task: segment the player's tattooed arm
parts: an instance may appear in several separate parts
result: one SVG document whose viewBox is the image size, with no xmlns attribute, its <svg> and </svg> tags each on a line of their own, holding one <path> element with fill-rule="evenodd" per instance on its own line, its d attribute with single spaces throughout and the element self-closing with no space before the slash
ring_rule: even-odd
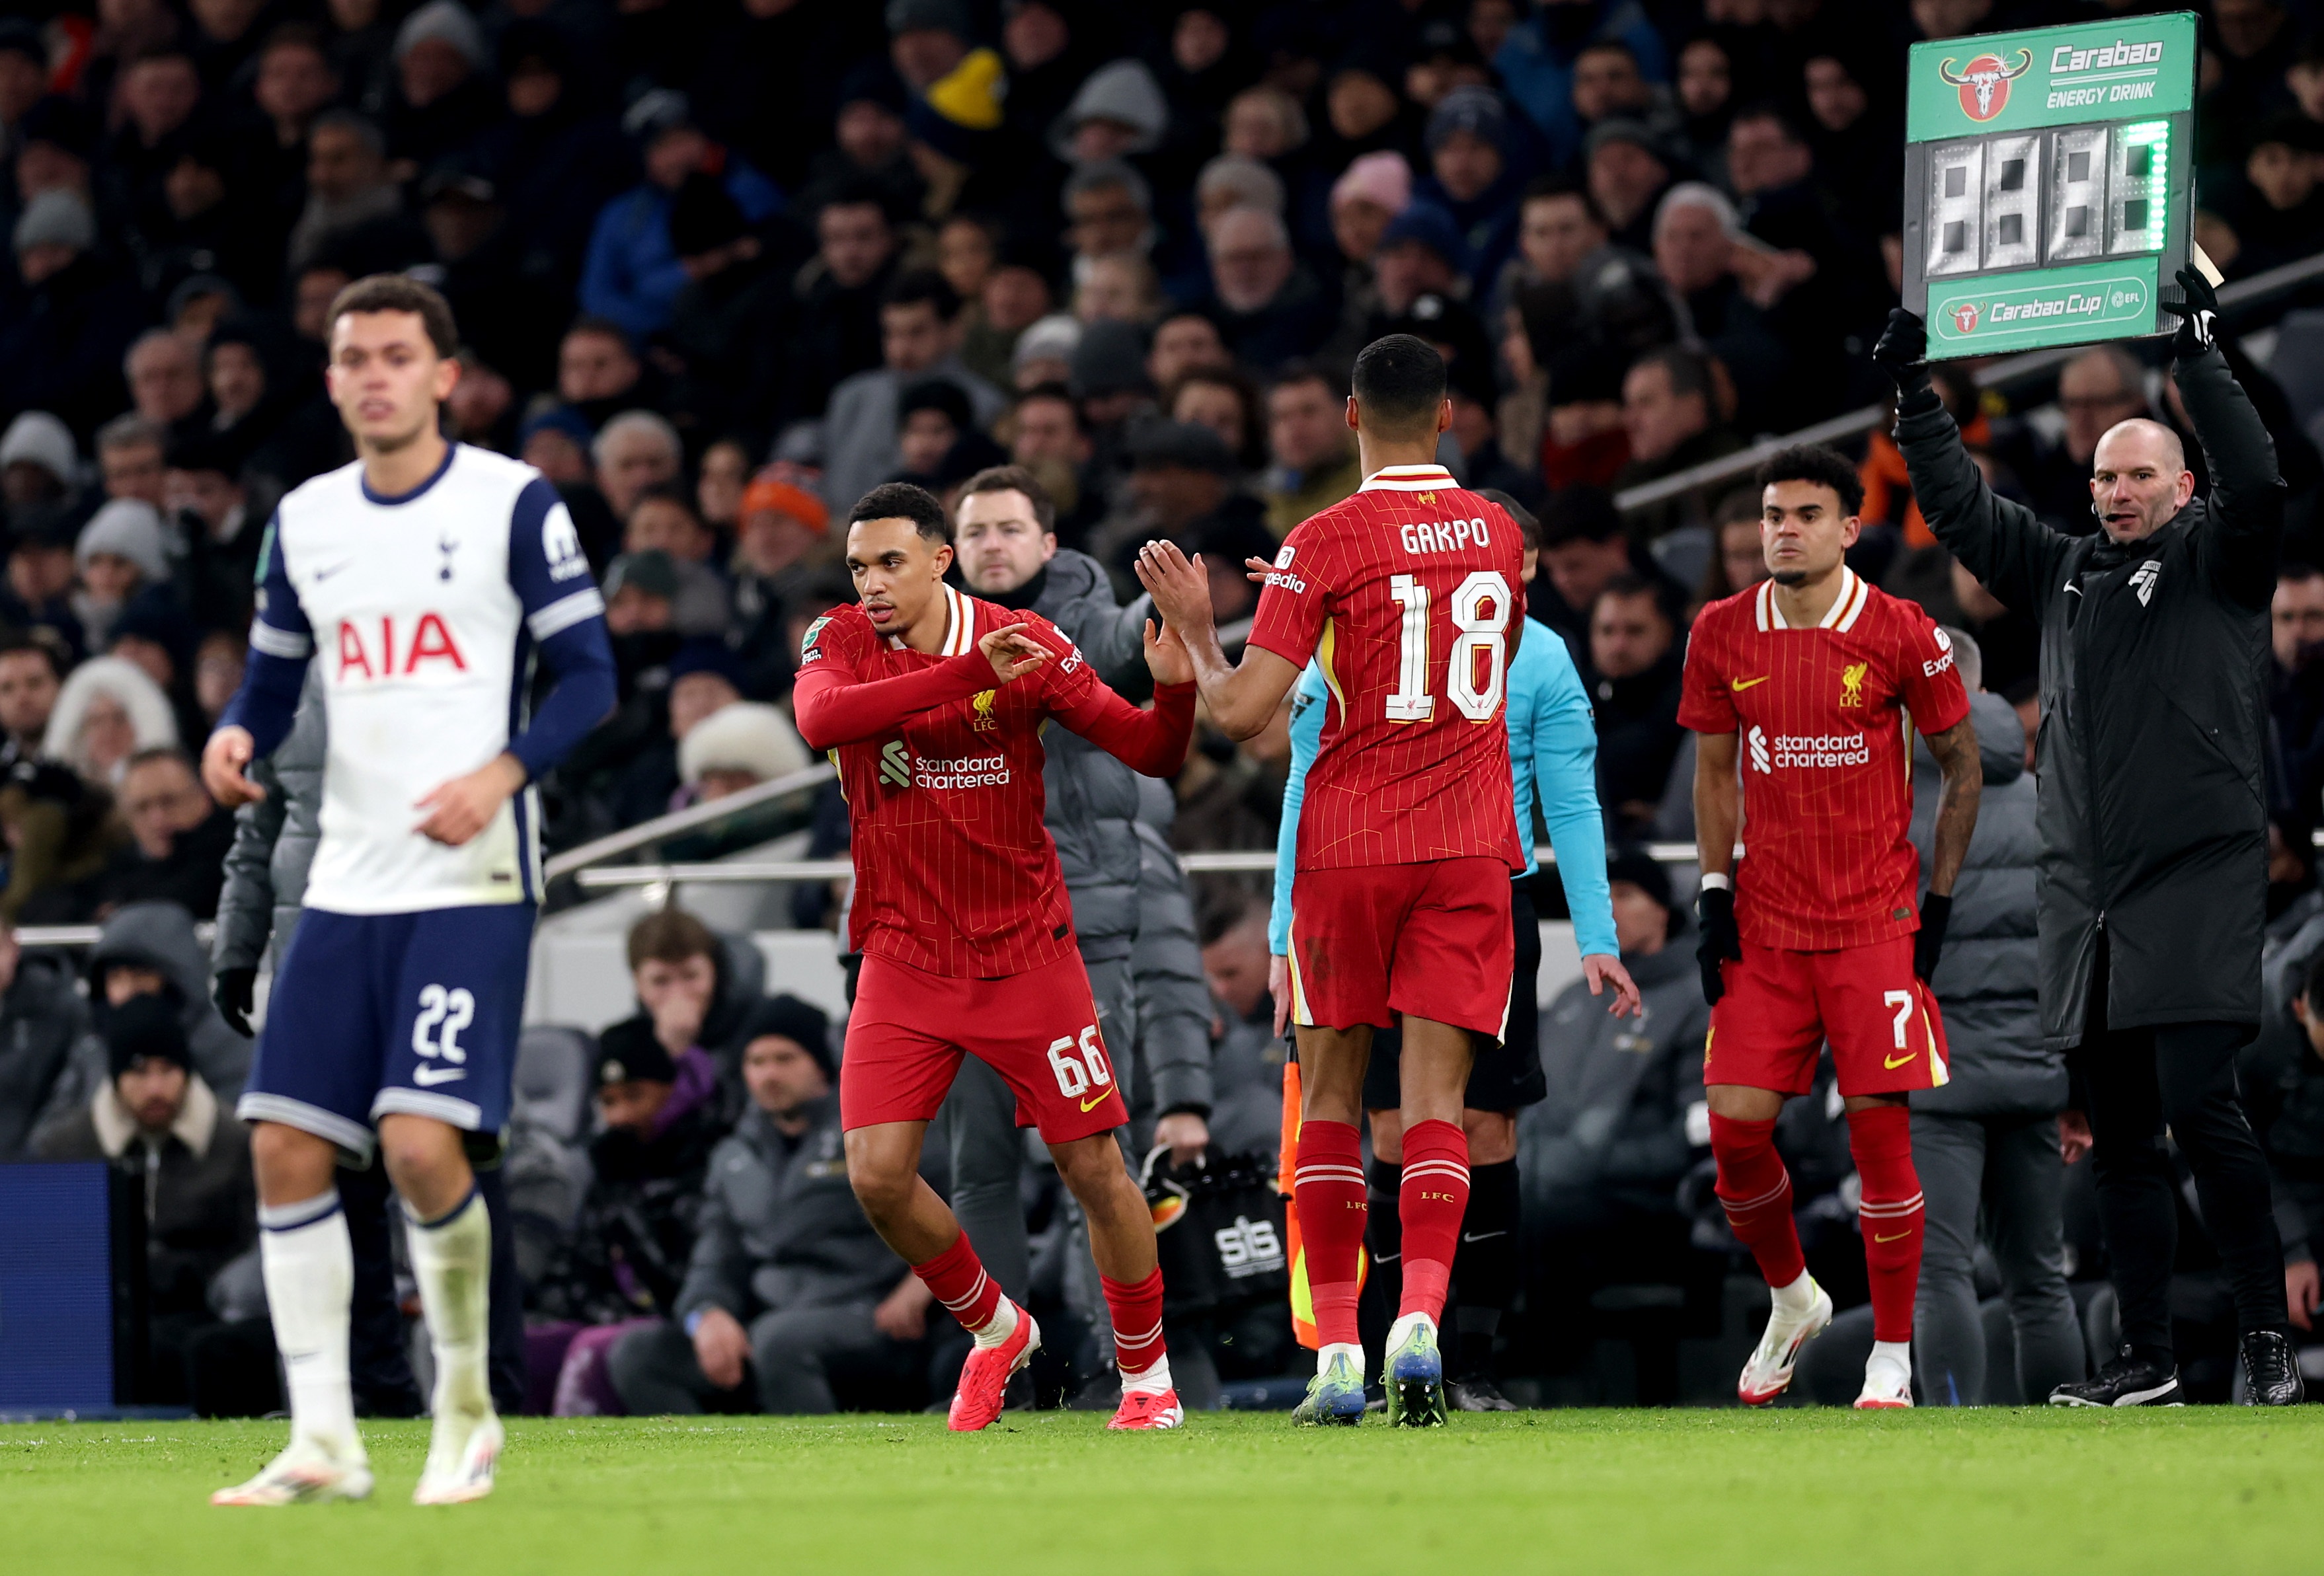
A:
<svg viewBox="0 0 2324 1576">
<path fill-rule="evenodd" d="M 1973 723 L 1967 716 L 1942 733 L 1928 736 L 1928 742 L 1942 773 L 1942 784 L 1935 816 L 1930 892 L 1949 898 L 1961 869 L 1977 819 L 1982 786 L 1982 767 Z"/>
</svg>

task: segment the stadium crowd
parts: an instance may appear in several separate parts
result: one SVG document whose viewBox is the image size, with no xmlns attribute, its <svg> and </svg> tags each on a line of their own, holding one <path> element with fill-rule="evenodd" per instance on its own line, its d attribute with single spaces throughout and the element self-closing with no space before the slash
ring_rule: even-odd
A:
<svg viewBox="0 0 2324 1576">
<path fill-rule="evenodd" d="M 1675 1399 L 1679 1337 L 1717 1331 L 1736 1248 L 1710 1194 L 1686 888 L 1635 845 L 1692 838 L 1692 748 L 1676 716 L 1693 612 L 1765 576 L 1748 476 L 1623 508 L 1620 494 L 1886 395 L 1868 353 L 1899 286 L 1903 49 L 1916 39 L 2166 7 L 2086 0 L 27 0 L 0 22 L 0 808 L 8 925 L 101 922 L 104 939 L 79 954 L 0 946 L 0 1159 L 107 1157 L 146 1175 L 157 1396 L 227 1411 L 271 1405 L 246 1144 L 230 1111 L 264 938 L 230 955 L 235 817 L 210 802 L 189 762 L 241 678 L 258 548 L 276 498 L 352 456 L 321 386 L 325 309 L 352 279 L 407 270 L 444 291 L 464 331 L 456 435 L 536 465 L 565 498 L 604 592 L 620 668 L 621 708 L 545 786 L 549 844 L 566 847 L 798 770 L 810 760 L 785 709 L 802 632 L 852 592 L 833 522 L 879 482 L 918 480 L 953 506 L 979 471 L 1015 464 L 1038 479 L 1096 598 L 1132 603 L 1131 554 L 1154 536 L 1206 554 L 1222 626 L 1254 604 L 1239 565 L 1360 481 L 1342 410 L 1355 352 L 1392 331 L 1427 338 L 1451 367 L 1450 468 L 1539 515 L 1531 613 L 1566 641 L 1593 701 L 1618 932 L 1651 1010 L 1633 1029 L 1559 998 L 1544 1013 L 1551 1097 L 1523 1119 L 1530 1264 L 1585 1267 L 1532 1285 L 1511 1346 L 1535 1357 L 1611 1332 L 1636 1346 L 1636 1394 Z M 844 1193 L 828 1023 L 733 944 L 674 911 L 629 937 L 641 1013 L 571 1051 L 516 1133 L 506 1172 L 536 1409 L 807 1411 L 941 1394 L 958 1344 Z M 2324 801 L 2324 576 L 2315 401 L 2229 348 L 2272 432 L 2292 501 L 2273 625 L 2269 1028 L 2246 1057 L 2246 1092 L 2282 1184 L 2296 1320 L 2314 1309 L 2324 1214 L 2324 931 L 2312 838 Z M 1860 455 L 1866 529 L 1850 565 L 1955 631 L 1987 763 L 1987 911 L 1955 923 L 1960 1069 L 2003 1111 L 2055 1116 L 2063 1070 L 2028 1071 L 2035 627 L 1958 567 L 1922 521 L 1895 444 L 1877 431 Z M 2205 11 L 2198 238 L 2231 280 L 2324 250 L 2324 10 L 2295 0 L 2209 0 Z M 2041 401 L 2013 404 L 1941 367 L 1938 385 L 1995 489 L 2080 532 L 2098 436 L 2131 415 L 2188 425 L 2157 356 L 2112 345 L 2074 355 Z M 1213 1131 L 1271 1152 L 1275 1093 L 1263 888 L 1204 884 L 1194 918 L 1211 1001 Z M 1240 744 L 1205 733 L 1153 823 L 1179 851 L 1272 847 L 1290 752 L 1285 723 Z M 1863 1296 L 1838 1101 L 1796 1104 L 1783 1130 L 1817 1277 Z M 2016 1394 L 2040 1301 L 2070 1276 L 2080 1318 L 2103 1263 L 2095 1224 L 2069 1194 L 2065 1258 L 2038 1291 L 1965 1239 L 1932 1286 L 2018 1313 Z M 1051 1180 L 1027 1185 L 1044 1321 L 1070 1302 L 1072 1212 Z M 1226 1378 L 1282 1372 L 1284 1353 L 1222 1322 L 1209 1331 Z M 844 848 L 835 795 L 816 819 L 819 853 Z M 2190 1230 L 2181 1271 L 2217 1276 Z M 193 926 L 221 923 L 215 964 Z"/>
</svg>

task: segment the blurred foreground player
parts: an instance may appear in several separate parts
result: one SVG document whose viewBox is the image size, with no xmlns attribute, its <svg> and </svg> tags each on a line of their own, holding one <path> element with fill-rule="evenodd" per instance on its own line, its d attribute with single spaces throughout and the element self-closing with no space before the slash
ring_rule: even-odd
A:
<svg viewBox="0 0 2324 1576">
<path fill-rule="evenodd" d="M 327 744 L 318 843 L 299 928 L 285 954 L 238 1115 L 253 1122 L 265 1288 L 290 1394 L 291 1442 L 257 1478 L 213 1497 L 224 1506 L 366 1497 L 373 1481 L 354 1421 L 347 1369 L 353 1255 L 333 1176 L 341 1150 L 367 1158 L 376 1143 L 410 1221 L 408 1242 L 435 1355 L 434 1433 L 414 1502 L 452 1504 L 488 1494 L 503 1438 L 486 1381 L 490 1228 L 470 1165 L 471 1146 L 493 1144 L 506 1122 L 540 880 L 533 781 L 613 708 L 616 687 L 600 598 L 565 505 L 532 467 L 441 438 L 438 416 L 459 376 L 453 316 L 436 291 L 400 276 L 374 276 L 348 286 L 330 308 L 328 388 L 361 458 L 285 496 L 261 547 L 261 587 L 246 678 L 204 751 L 203 778 L 218 803 L 239 806 L 263 796 L 245 770 L 287 737 L 320 631 Z M 538 714 L 524 723 L 536 653 L 556 679 Z"/>
<path fill-rule="evenodd" d="M 1397 334 L 1374 342 L 1357 357 L 1345 419 L 1357 432 L 1363 484 L 1356 494 L 1294 528 L 1273 563 L 1240 666 L 1229 665 L 1218 643 L 1204 568 L 1163 541 L 1141 548 L 1138 574 L 1186 649 L 1213 719 L 1232 738 L 1250 738 L 1270 721 L 1310 658 L 1317 660 L 1332 702 L 1301 806 L 1288 972 L 1303 1083 L 1294 1189 L 1320 1339 L 1318 1372 L 1295 1416 L 1300 1424 L 1355 1423 L 1364 1410 L 1364 1358 L 1357 1329 L 1358 1256 L 1368 1213 L 1358 1129 L 1373 1029 L 1401 1026 L 1403 1284 L 1383 1374 L 1390 1422 L 1425 1427 L 1447 1416 L 1438 1328 L 1471 1182 L 1462 1116 L 1475 1036 L 1503 1036 L 1513 963 L 1510 877 L 1528 867 L 1517 836 L 1505 705 L 1523 552 L 1517 526 L 1500 507 L 1461 487 L 1434 459 L 1451 417 L 1443 361 L 1425 341 Z"/>
<path fill-rule="evenodd" d="M 1195 694 L 1178 641 L 1147 625 L 1144 652 L 1157 686 L 1154 710 L 1134 708 L 1100 681 L 1084 654 L 1045 620 L 959 594 L 943 582 L 954 558 L 949 521 L 935 496 L 904 483 L 869 492 L 852 511 L 844 551 L 861 602 L 819 619 L 805 635 L 794 701 L 801 737 L 834 755 L 849 806 L 856 887 L 851 908 L 852 946 L 863 956 L 840 1074 L 849 1178 L 871 1223 L 975 1340 L 948 1415 L 953 1431 L 982 1430 L 1001 1414 L 1007 1382 L 1041 1344 L 1036 1322 L 988 1276 L 955 1216 L 918 1173 L 923 1139 L 966 1055 L 986 1063 L 1014 1092 L 1019 1120 L 1038 1127 L 1065 1183 L 1083 1206 L 1112 1324 L 1123 1395 L 1111 1428 L 1158 1430 L 1183 1422 L 1162 1338 L 1163 1290 L 1150 1212 L 1112 1134 L 1128 1119 L 1077 945 L 1056 846 L 1044 824 L 1042 730 L 1052 718 L 1148 775 L 1167 775 L 1184 763 Z"/>
<path fill-rule="evenodd" d="M 1746 1405 L 1769 1404 L 1790 1384 L 1799 1347 L 1831 1323 L 1832 1302 L 1807 1272 L 1794 1221 L 1791 1181 L 1773 1140 L 1784 1100 L 1811 1091 L 1821 1045 L 1831 1043 L 1862 1193 L 1858 1213 L 1875 1315 L 1875 1341 L 1858 1408 L 1911 1406 L 1910 1339 L 1924 1224 L 1905 1094 L 1946 1082 L 1942 1024 L 1927 981 L 1940 955 L 1951 891 L 1973 831 L 1983 777 L 1967 697 L 1945 637 L 1923 611 L 1871 587 L 1845 566 L 1844 551 L 1858 539 L 1862 490 L 1854 469 L 1831 450 L 1796 447 L 1761 465 L 1762 541 L 1771 580 L 1705 608 L 1689 641 L 1680 723 L 1700 734 L 1694 789 L 1700 854 L 1702 986 L 1713 1011 L 1703 1066 L 1719 1194 L 1736 1236 L 1750 1249 L 1773 1292 L 1772 1314 L 1737 1387 Z M 1910 840 L 1912 731 L 1926 735 L 1942 773 L 1928 899 L 1916 909 L 1920 859 Z M 1738 831 L 1748 851 L 1736 864 Z"/>
</svg>

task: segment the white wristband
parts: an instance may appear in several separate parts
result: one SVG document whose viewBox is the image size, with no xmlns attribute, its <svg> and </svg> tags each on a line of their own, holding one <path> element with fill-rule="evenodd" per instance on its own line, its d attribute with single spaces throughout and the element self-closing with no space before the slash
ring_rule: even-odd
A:
<svg viewBox="0 0 2324 1576">
<path fill-rule="evenodd" d="M 1723 872 L 1704 872 L 1700 879 L 1699 885 L 1701 889 L 1729 890 L 1732 889 L 1730 876 Z"/>
</svg>

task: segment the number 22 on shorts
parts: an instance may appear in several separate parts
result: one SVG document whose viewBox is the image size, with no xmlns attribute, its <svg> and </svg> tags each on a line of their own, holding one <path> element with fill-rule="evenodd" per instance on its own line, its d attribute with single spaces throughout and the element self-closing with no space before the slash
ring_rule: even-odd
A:
<svg viewBox="0 0 2324 1576">
<path fill-rule="evenodd" d="M 1113 1078 L 1096 1025 L 1088 1025 L 1076 1037 L 1060 1037 L 1047 1046 L 1047 1058 L 1062 1095 L 1079 1101 L 1084 1111 L 1093 1110 L 1109 1091 Z"/>
</svg>

